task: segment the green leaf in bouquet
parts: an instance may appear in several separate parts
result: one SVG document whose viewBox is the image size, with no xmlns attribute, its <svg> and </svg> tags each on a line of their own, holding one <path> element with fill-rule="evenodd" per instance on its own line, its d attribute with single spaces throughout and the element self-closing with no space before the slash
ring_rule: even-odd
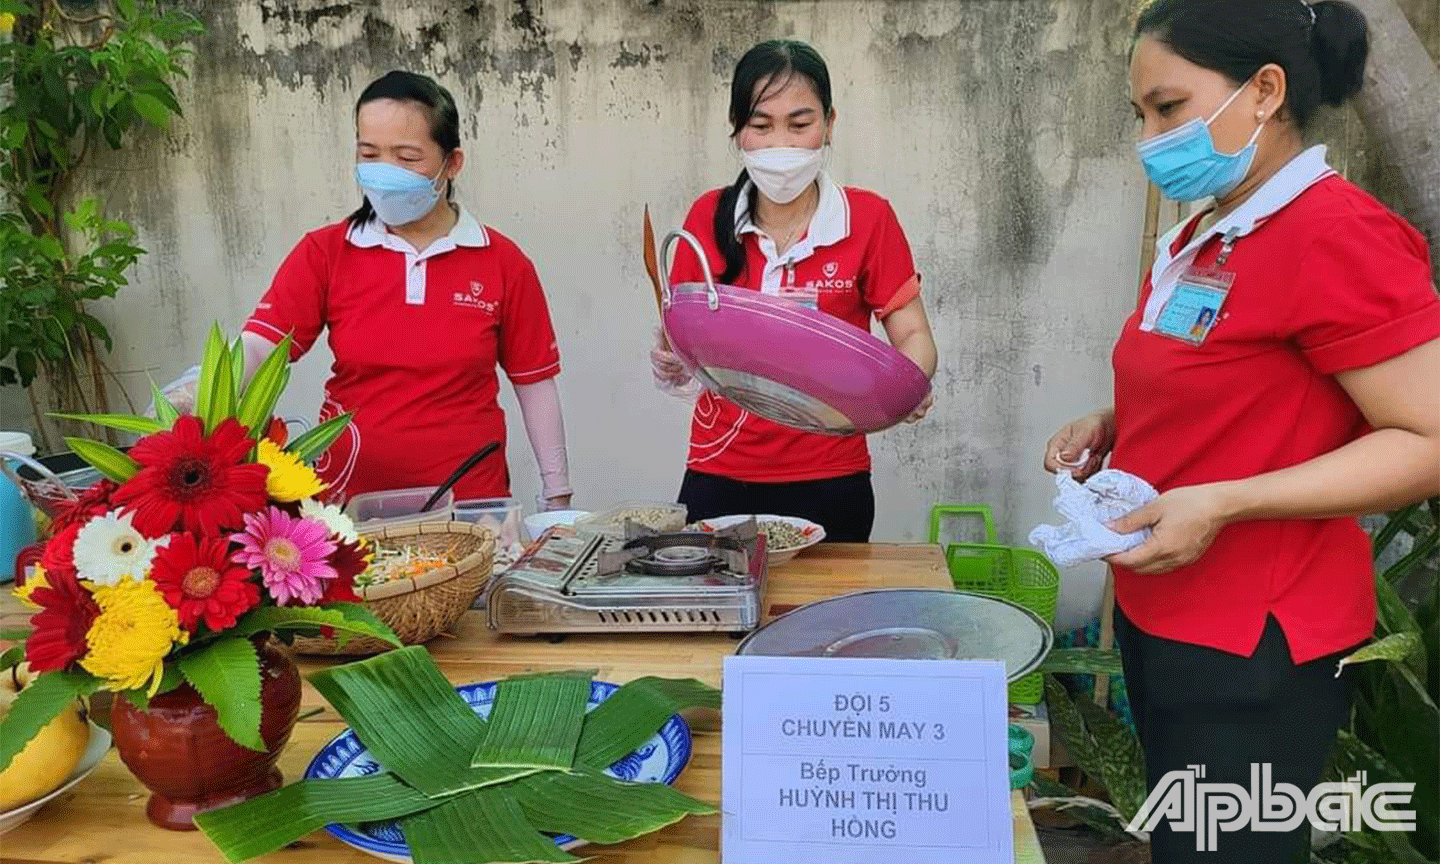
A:
<svg viewBox="0 0 1440 864">
<path fill-rule="evenodd" d="M 655 677 L 644 677 L 625 684 L 586 716 L 577 750 L 576 761 L 595 768 L 605 768 L 627 755 L 650 739 L 670 716 L 680 711 L 695 708 L 720 709 L 722 696 L 719 690 L 694 679 L 670 679 Z"/>
<path fill-rule="evenodd" d="M 1054 649 L 1046 656 L 1038 671 L 1056 674 L 1091 674 L 1124 675 L 1119 651 L 1095 648 Z"/>
<path fill-rule="evenodd" d="M 255 751 L 264 751 L 266 747 L 260 734 L 261 716 L 261 679 L 258 658 L 254 647 L 248 639 L 233 636 L 220 639 L 202 649 L 179 656 L 178 665 L 185 678 L 216 712 L 218 723 L 230 738 L 242 746 Z"/>
<path fill-rule="evenodd" d="M 185 683 L 185 677 L 176 664 L 165 664 L 155 696 L 170 692 Z M 151 697 L 145 689 L 132 689 L 121 691 L 121 696 L 126 699 L 139 710 L 147 710 Z"/>
<path fill-rule="evenodd" d="M 72 672 L 49 672 L 38 676 L 18 693 L 5 716 L 0 721 L 0 771 L 4 770 L 42 728 L 78 699 L 94 693 L 100 686 L 100 680 L 86 673 Z"/>
<path fill-rule="evenodd" d="M 98 426 L 116 429 L 123 432 L 141 435 L 151 434 L 168 428 L 159 421 L 155 419 L 130 415 L 108 414 L 74 414 L 54 413 L 49 416 L 59 419 L 88 423 Z"/>
<path fill-rule="evenodd" d="M 542 862 L 564 864 L 581 860 L 563 851 L 550 839 L 529 825 L 513 791 L 507 788 L 492 787 L 474 791 L 448 800 L 436 807 L 403 820 L 401 826 L 415 864 L 453 864 Z"/>
<path fill-rule="evenodd" d="M 229 355 L 231 364 L 232 397 L 236 405 L 238 406 L 244 382 L 245 364 L 245 353 L 242 339 L 237 338 L 230 347 Z"/>
<path fill-rule="evenodd" d="M 218 324 L 213 324 L 207 339 L 196 390 L 195 413 L 204 423 L 206 432 L 210 432 L 219 421 L 213 419 L 212 406 L 217 402 L 224 404 L 224 396 L 217 394 L 222 373 L 228 377 L 231 368 L 227 348 Z"/>
<path fill-rule="evenodd" d="M 333 603 L 323 607 L 259 607 L 241 618 L 229 632 L 237 636 L 250 636 L 265 632 L 294 631 L 315 631 L 324 628 L 335 629 L 342 643 L 353 637 L 369 637 L 379 639 L 397 647 L 402 647 L 402 643 L 391 629 L 365 607 L 357 603 Z"/>
<path fill-rule="evenodd" d="M 26 640 L 33 631 L 33 627 L 27 626 L 0 628 L 0 640 L 11 641 L 21 641 Z"/>
<path fill-rule="evenodd" d="M 154 382 L 151 380 L 152 400 L 155 407 L 156 419 L 164 429 L 171 429 L 179 416 L 179 412 Z"/>
<path fill-rule="evenodd" d="M 395 819 L 414 814 L 436 806 L 438 802 L 422 794 L 387 772 L 363 777 L 332 779 L 307 779 L 225 808 L 196 814 L 194 822 L 232 864 L 271 853 L 328 824 L 348 824 Z"/>
<path fill-rule="evenodd" d="M 312 462 L 326 451 L 343 432 L 350 422 L 351 415 L 346 413 L 318 425 L 299 436 L 286 447 L 286 451 L 295 455 L 303 461 Z"/>
<path fill-rule="evenodd" d="M 240 399 L 237 415 L 239 422 L 247 427 L 251 438 L 258 441 L 265 434 L 268 422 L 289 380 L 289 355 L 292 338 L 288 334 L 259 366 Z"/>
<path fill-rule="evenodd" d="M 24 646 L 14 646 L 0 654 L 0 672 L 7 672 L 15 667 L 24 660 Z"/>
<path fill-rule="evenodd" d="M 518 801 L 530 825 L 541 831 L 570 835 L 601 844 L 618 843 L 653 832 L 676 822 L 688 815 L 708 815 L 718 812 L 716 807 L 688 796 L 662 783 L 627 783 L 597 772 L 566 773 L 547 772 L 518 780 L 515 785 Z"/>
<path fill-rule="evenodd" d="M 428 796 L 439 797 L 532 774 L 535 769 L 471 767 L 465 754 L 472 754 L 485 734 L 485 724 L 444 678 L 422 646 L 412 646 L 388 652 L 361 661 L 317 671 L 307 678 L 353 729 L 380 764 Z"/>
<path fill-rule="evenodd" d="M 70 449 L 107 478 L 118 483 L 124 483 L 136 475 L 140 469 L 140 465 L 127 455 L 115 448 L 93 440 L 70 437 L 65 437 L 65 442 Z"/>
<path fill-rule="evenodd" d="M 212 432 L 226 419 L 235 416 L 237 409 L 237 401 L 231 364 L 229 360 L 228 352 L 222 351 L 222 356 L 218 364 L 208 402 L 197 402 L 197 413 L 204 423 L 207 432 Z"/>
<path fill-rule="evenodd" d="M 472 765 L 542 767 L 568 769 L 573 765 L 591 688 L 591 674 L 572 673 L 508 679 L 497 684 L 493 708 L 485 727 L 485 733 L 474 754 Z"/>
</svg>

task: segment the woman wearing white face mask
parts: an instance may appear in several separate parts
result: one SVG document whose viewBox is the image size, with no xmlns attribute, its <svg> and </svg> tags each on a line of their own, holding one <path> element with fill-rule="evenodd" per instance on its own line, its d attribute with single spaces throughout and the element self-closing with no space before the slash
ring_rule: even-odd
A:
<svg viewBox="0 0 1440 864">
<path fill-rule="evenodd" d="M 533 265 L 515 244 L 452 202 L 453 179 L 463 167 L 458 112 L 450 93 L 426 76 L 396 70 L 368 85 L 356 105 L 356 178 L 365 195 L 361 208 L 345 220 L 307 234 L 286 259 L 244 329 L 248 376 L 281 338 L 292 335 L 291 361 L 303 355 L 325 329 L 335 357 L 320 420 L 351 411 L 353 422 L 317 466 L 333 498 L 373 491 L 438 484 L 483 444 L 505 441 L 505 418 L 497 402 L 499 365 L 514 385 L 541 474 L 544 507 L 568 507 L 571 493 L 560 404 L 554 380 L 561 367 L 547 304 Z M 503 450 L 479 462 L 454 488 L 457 500 L 509 496 L 510 480 Z M 184 388 L 174 388 L 171 401 L 194 401 Z"/>
<path fill-rule="evenodd" d="M 821 169 L 836 119 L 826 64 L 812 47 L 797 41 L 771 41 L 755 46 L 739 60 L 732 82 L 729 120 L 745 167 L 734 185 L 704 194 L 692 207 L 683 227 L 704 244 L 717 281 L 793 299 L 869 330 L 871 316 L 880 320 L 891 343 L 931 376 L 936 369 L 936 350 L 919 292 L 920 283 L 905 236 L 888 202 L 871 192 L 839 185 Z M 865 436 L 833 437 L 798 431 L 750 414 L 708 391 L 699 395 L 693 419 L 687 470 L 679 497 L 693 519 L 752 513 L 797 516 L 823 525 L 830 541 L 868 542 L 875 508 Z M 657 347 L 651 358 L 657 383 L 671 393 L 693 396 L 698 389 L 674 354 Z M 680 246 L 670 278 L 676 283 L 702 280 L 700 264 L 688 247 Z M 918 420 L 930 406 L 928 400 L 911 419 Z"/>
</svg>

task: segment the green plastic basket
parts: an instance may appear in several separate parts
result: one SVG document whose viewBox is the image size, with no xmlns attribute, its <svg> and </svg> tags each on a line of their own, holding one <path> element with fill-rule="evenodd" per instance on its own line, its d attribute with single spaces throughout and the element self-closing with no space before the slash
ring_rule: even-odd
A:
<svg viewBox="0 0 1440 864">
<path fill-rule="evenodd" d="M 942 522 L 948 517 L 979 517 L 984 525 L 984 543 L 952 543 L 945 547 L 945 557 L 955 590 L 1008 600 L 1030 610 L 1049 624 L 1053 624 L 1060 580 L 1058 568 L 1042 554 L 1034 550 L 1003 545 L 997 542 L 993 517 L 989 508 L 982 505 L 938 505 L 931 510 L 930 542 L 939 544 Z M 1037 671 L 1020 679 L 1009 686 L 1009 701 L 1019 704 L 1036 704 L 1043 698 L 1043 675 Z"/>
</svg>

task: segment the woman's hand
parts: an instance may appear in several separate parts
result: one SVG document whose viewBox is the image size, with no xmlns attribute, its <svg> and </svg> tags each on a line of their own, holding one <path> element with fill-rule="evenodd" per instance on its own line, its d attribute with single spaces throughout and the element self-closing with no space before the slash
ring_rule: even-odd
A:
<svg viewBox="0 0 1440 864">
<path fill-rule="evenodd" d="M 1209 547 L 1220 530 L 1232 520 L 1232 511 L 1226 485 L 1217 483 L 1182 487 L 1171 490 L 1110 524 L 1110 529 L 1122 535 L 1150 527 L 1152 536 L 1137 548 L 1105 558 L 1108 563 L 1145 575 L 1163 574 L 1192 563 L 1200 558 Z"/>
<path fill-rule="evenodd" d="M 1046 446 L 1044 466 L 1047 471 L 1054 473 L 1068 469 L 1077 480 L 1082 482 L 1098 471 L 1114 444 L 1114 421 L 1112 409 L 1104 409 L 1073 421 L 1060 429 L 1049 441 Z M 1081 458 L 1088 449 L 1090 455 L 1081 463 Z"/>
<path fill-rule="evenodd" d="M 932 391 L 914 410 L 903 422 L 912 424 L 918 422 L 925 417 L 933 406 L 935 398 Z"/>
</svg>

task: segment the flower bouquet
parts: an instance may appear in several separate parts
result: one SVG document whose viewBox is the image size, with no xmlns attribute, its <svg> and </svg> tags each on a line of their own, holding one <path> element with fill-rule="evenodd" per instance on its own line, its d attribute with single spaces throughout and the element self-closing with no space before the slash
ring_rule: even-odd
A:
<svg viewBox="0 0 1440 864">
<path fill-rule="evenodd" d="M 393 632 L 356 602 L 354 580 L 368 565 L 371 552 L 340 509 L 315 500 L 326 489 L 309 464 L 327 449 L 350 420 L 342 415 L 289 442 L 272 412 L 288 381 L 290 339 L 282 341 L 243 387 L 243 352 L 238 341 L 228 346 L 216 326 L 206 346 L 194 414 L 182 415 L 155 389 L 156 418 L 122 415 L 67 416 L 142 436 L 127 454 L 97 441 L 67 438 L 67 445 L 106 477 L 56 517 L 36 575 L 18 592 L 36 611 L 22 651 L 33 680 L 19 693 L 0 725 L 0 771 L 4 770 L 42 728 L 81 699 L 103 689 L 118 693 L 112 717 L 120 757 L 153 792 L 149 817 L 167 827 L 187 827 L 194 812 L 261 793 L 281 783 L 273 764 L 297 717 L 300 683 L 292 661 L 271 642 L 301 633 L 373 637 L 398 645 Z"/>
</svg>

